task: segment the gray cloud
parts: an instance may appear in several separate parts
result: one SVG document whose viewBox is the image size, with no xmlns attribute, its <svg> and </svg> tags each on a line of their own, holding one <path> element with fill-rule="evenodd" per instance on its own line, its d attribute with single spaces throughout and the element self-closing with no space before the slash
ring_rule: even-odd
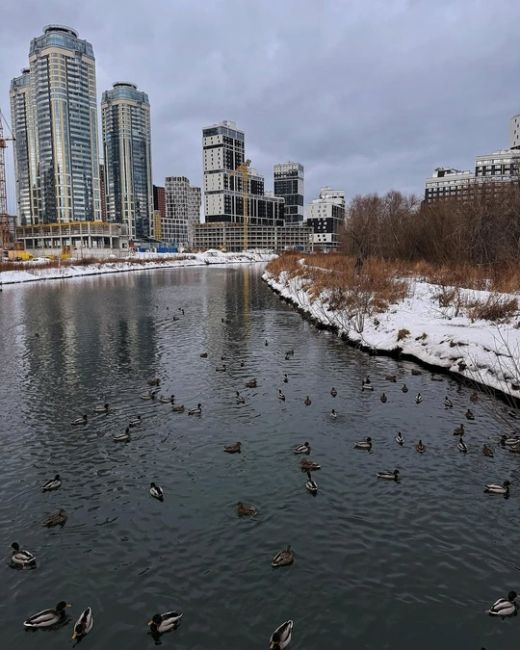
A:
<svg viewBox="0 0 520 650">
<path fill-rule="evenodd" d="M 223 119 L 234 119 L 246 132 L 246 147 L 255 167 L 266 176 L 267 186 L 272 186 L 272 164 L 291 158 L 304 163 L 306 171 L 306 200 L 313 198 L 324 183 L 346 190 L 348 198 L 357 193 L 393 189 L 422 193 L 424 178 L 439 164 L 470 168 L 475 155 L 508 145 L 509 117 L 520 110 L 520 95 L 516 85 L 520 54 L 516 46 L 520 6 L 515 0 L 479 1 L 374 0 L 367 1 L 311 0 L 219 0 L 199 2 L 184 0 L 128 0 L 124 3 L 92 0 L 77 3 L 61 0 L 3 0 L 0 27 L 0 106 L 9 118 L 8 83 L 27 62 L 29 42 L 47 23 L 67 23 L 94 45 L 97 65 L 98 96 L 116 80 L 132 81 L 149 94 L 152 107 L 153 177 L 161 185 L 165 175 L 187 175 L 196 184 L 201 184 L 201 127 Z M 8 152 L 10 205 L 14 206 L 12 158 Z"/>
</svg>

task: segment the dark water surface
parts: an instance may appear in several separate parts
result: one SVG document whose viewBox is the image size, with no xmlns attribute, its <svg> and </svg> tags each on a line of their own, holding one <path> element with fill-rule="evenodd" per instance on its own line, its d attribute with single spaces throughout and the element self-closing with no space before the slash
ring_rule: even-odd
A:
<svg viewBox="0 0 520 650">
<path fill-rule="evenodd" d="M 261 269 L 239 267 L 145 272 L 4 288 L 0 298 L 1 543 L 7 561 L 0 565 L 0 649 L 43 650 L 70 647 L 72 626 L 52 632 L 25 632 L 21 623 L 28 616 L 63 599 L 71 603 L 73 620 L 89 605 L 94 609 L 95 627 L 80 647 L 100 650 L 153 648 L 146 623 L 154 612 L 181 608 L 185 615 L 180 629 L 162 638 L 163 646 L 183 650 L 266 649 L 272 629 L 288 618 L 295 619 L 292 650 L 345 649 L 517 649 L 520 635 L 520 617 L 502 622 L 483 613 L 495 599 L 520 586 L 518 565 L 519 531 L 519 456 L 497 448 L 494 460 L 482 456 L 481 447 L 506 429 L 493 410 L 508 411 L 482 394 L 477 404 L 469 403 L 470 390 L 447 379 L 435 383 L 428 372 L 412 377 L 413 364 L 369 357 L 350 348 L 329 333 L 317 331 L 261 283 Z M 173 413 L 168 405 L 141 400 L 148 377 L 160 376 L 162 392 L 191 407 L 203 403 L 203 417 Z M 311 457 L 323 466 L 314 476 L 320 489 L 315 499 L 304 490 L 305 476 L 291 447 L 307 439 L 312 445 Z M 9 545 L 15 540 L 38 555 L 37 570 L 17 571 L 8 567 Z M 271 556 L 288 542 L 296 549 L 293 567 L 271 569 Z M 111 437 L 124 431 L 128 416 L 141 412 L 144 424 L 133 431 L 130 444 L 115 444 Z M 483 494 L 483 484 L 511 479 L 513 492 L 508 500 Z M 70 515 L 64 529 L 40 527 L 43 516 L 62 507 Z M 257 505 L 256 519 L 238 519 L 234 508 L 238 499 Z M 452 429 L 464 420 L 469 454 L 458 453 Z M 402 472 L 400 484 L 375 479 L 375 472 L 396 467 Z M 62 489 L 42 494 L 41 484 L 56 473 L 63 475 Z M 372 453 L 354 450 L 353 443 L 368 434 L 375 440 Z M 147 490 L 153 480 L 166 491 L 164 504 L 152 499 Z M 411 388 L 406 394 L 383 377 L 393 372 Z M 241 440 L 242 455 L 225 455 L 223 445 Z M 360 393 L 361 378 L 369 372 L 376 392 Z M 93 407 L 106 399 L 113 408 L 108 416 L 94 414 Z M 71 427 L 71 419 L 89 412 L 87 427 Z M 413 443 L 421 437 L 427 446 L 425 455 L 416 454 Z M 399 429 L 407 442 L 402 449 L 393 440 Z M 258 389 L 243 389 L 246 380 L 257 377 Z M 452 411 L 442 408 L 445 393 L 454 402 Z M 463 414 L 470 406 L 477 418 L 466 423 Z M 235 403 L 236 389 L 242 390 L 246 404 Z M 215 372 L 225 355 L 228 371 Z M 278 387 L 286 393 L 285 404 L 277 399 Z M 286 362 L 284 352 L 291 347 L 296 353 Z M 414 403 L 418 390 L 425 398 L 421 405 Z M 389 397 L 385 405 L 378 398 L 383 389 Z M 332 407 L 340 414 L 335 421 L 328 416 Z M 307 393 L 313 404 L 303 406 Z"/>
</svg>

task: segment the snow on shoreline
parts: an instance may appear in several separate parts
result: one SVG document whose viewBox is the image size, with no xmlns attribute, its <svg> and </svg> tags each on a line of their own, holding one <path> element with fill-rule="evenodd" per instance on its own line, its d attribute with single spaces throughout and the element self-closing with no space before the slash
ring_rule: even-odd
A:
<svg viewBox="0 0 520 650">
<path fill-rule="evenodd" d="M 472 322 L 467 316 L 454 314 L 451 309 L 440 309 L 436 296 L 439 292 L 439 287 L 425 281 L 409 280 L 409 295 L 403 300 L 390 306 L 386 312 L 366 316 L 362 327 L 342 310 L 333 310 L 328 307 L 327 292 L 323 292 L 318 299 L 312 299 L 304 288 L 306 279 L 299 277 L 290 278 L 286 272 L 282 272 L 278 278 L 267 272 L 262 277 L 272 289 L 298 308 L 313 320 L 333 329 L 350 343 L 374 352 L 401 353 L 424 363 L 458 375 L 516 398 L 520 398 L 520 331 L 512 321 L 498 325 L 488 321 L 479 320 Z M 473 299 L 485 300 L 490 294 L 486 291 L 460 290 Z M 408 330 L 408 334 L 398 341 L 399 330 Z"/>
<path fill-rule="evenodd" d="M 267 262 L 276 257 L 274 254 L 258 252 L 229 253 L 213 250 L 209 250 L 205 252 L 186 255 L 177 255 L 181 259 L 176 260 L 174 255 L 169 256 L 168 260 L 161 259 L 161 254 L 139 254 L 130 258 L 144 263 L 136 264 L 121 258 L 108 263 L 76 266 L 72 264 L 66 264 L 58 268 L 42 268 L 37 265 L 28 264 L 25 270 L 6 271 L 0 272 L 0 284 L 5 285 L 38 281 L 63 279 L 105 274 L 160 269 L 167 269 L 188 267 Z"/>
</svg>

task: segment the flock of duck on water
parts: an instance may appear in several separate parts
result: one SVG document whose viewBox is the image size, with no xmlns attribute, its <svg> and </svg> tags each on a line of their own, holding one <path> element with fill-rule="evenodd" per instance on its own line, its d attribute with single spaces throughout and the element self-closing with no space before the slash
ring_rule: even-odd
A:
<svg viewBox="0 0 520 650">
<path fill-rule="evenodd" d="M 57 629 L 70 622 L 65 610 L 71 605 L 61 600 L 55 607 L 43 610 L 27 618 L 23 624 L 26 629 Z M 160 393 L 160 380 L 155 378 L 148 381 L 148 389 L 139 397 L 144 400 L 154 400 L 171 406 L 174 412 L 197 416 L 202 416 L 202 404 L 188 410 L 181 404 L 176 404 L 175 395 L 165 396 Z M 183 614 L 180 610 L 154 614 L 148 624 L 153 640 L 159 645 L 161 635 L 176 629 L 179 625 Z M 488 615 L 503 618 L 518 615 L 518 597 L 515 591 L 510 591 L 505 598 L 499 598 L 487 611 Z M 294 623 L 291 619 L 277 627 L 270 637 L 269 646 L 272 650 L 284 650 L 291 641 Z M 17 542 L 13 542 L 10 565 L 17 569 L 31 569 L 36 567 L 36 558 L 30 551 L 22 549 Z M 88 607 L 81 613 L 74 626 L 72 639 L 78 642 L 92 630 L 94 622 L 92 608 Z M 314 496 L 318 493 L 318 485 L 311 473 L 321 468 L 319 464 L 305 457 L 300 463 L 301 471 L 307 474 L 306 490 Z M 294 563 L 294 552 L 290 545 L 275 554 L 271 563 L 273 567 L 285 567 Z M 113 436 L 113 442 L 130 442 L 132 429 L 141 425 L 142 419 L 140 414 L 130 416 L 124 433 Z M 46 527 L 64 526 L 68 516 L 62 508 L 44 519 L 42 525 Z M 513 453 L 520 453 L 520 436 L 509 436 L 503 435 L 497 444 Z M 510 482 L 506 480 L 501 484 L 486 484 L 484 492 L 509 498 Z M 254 505 L 240 501 L 235 505 L 238 517 L 254 517 L 258 511 Z M 468 447 L 464 440 L 465 430 L 461 423 L 453 431 L 453 435 L 458 437 L 457 449 L 462 453 L 468 453 Z M 52 478 L 42 485 L 42 492 L 52 492 L 62 487 L 61 475 L 57 474 Z M 400 482 L 400 473 L 398 469 L 377 472 L 378 479 Z M 353 444 L 355 449 L 371 452 L 374 445 L 370 436 Z M 162 502 L 164 498 L 164 490 L 154 482 L 150 483 L 149 492 L 152 497 Z M 292 448 L 293 454 L 309 456 L 311 450 L 310 443 L 306 441 Z M 231 454 L 242 453 L 242 443 L 238 441 L 224 446 L 224 452 Z M 368 375 L 362 381 L 361 392 L 374 392 L 374 387 Z M 94 412 L 99 415 L 111 413 L 110 403 L 104 403 L 95 407 Z M 85 425 L 90 421 L 87 413 L 70 422 L 75 426 Z M 489 458 L 494 456 L 493 447 L 484 443 L 482 453 Z M 422 454 L 426 452 L 426 446 L 420 439 L 415 445 L 416 452 Z M 402 433 L 398 432 L 394 440 L 401 448 L 405 443 Z M 235 396 L 237 404 L 245 404 L 245 398 L 237 389 Z M 466 409 L 465 418 L 470 421 L 476 419 L 471 409 Z M 257 388 L 256 378 L 245 383 L 246 388 Z M 454 408 L 447 395 L 444 400 L 444 409 Z M 386 375 L 385 380 L 396 383 L 398 377 L 394 375 Z M 278 400 L 285 402 L 286 398 L 282 390 L 278 388 Z M 470 398 L 472 404 L 479 400 L 479 395 L 475 391 Z M 416 393 L 415 404 L 421 404 L 423 400 L 421 393 Z M 388 401 L 387 394 L 383 391 L 380 396 L 382 404 Z M 339 392 L 332 386 L 329 394 L 335 398 Z M 285 353 L 286 361 L 294 355 L 294 349 Z M 304 401 L 304 406 L 310 406 L 312 402 L 308 394 Z M 408 387 L 404 384 L 400 387 L 403 393 L 408 393 Z M 332 408 L 330 418 L 337 418 L 337 412 Z M 284 373 L 282 382 L 288 384 L 288 375 Z M 216 371 L 225 371 L 225 366 L 218 366 Z M 419 370 L 413 369 L 411 374 L 420 374 Z M 201 353 L 201 358 L 207 358 L 207 353 Z"/>
</svg>

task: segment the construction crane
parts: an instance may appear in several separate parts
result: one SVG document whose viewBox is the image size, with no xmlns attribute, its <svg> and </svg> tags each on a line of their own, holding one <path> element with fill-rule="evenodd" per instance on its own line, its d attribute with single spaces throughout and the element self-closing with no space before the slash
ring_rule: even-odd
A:
<svg viewBox="0 0 520 650">
<path fill-rule="evenodd" d="M 235 176 L 235 189 L 236 187 L 236 178 L 241 177 L 241 186 L 243 202 L 243 249 L 244 251 L 248 249 L 249 221 L 249 204 L 250 182 L 250 169 L 251 161 L 248 159 L 237 166 L 235 170 L 230 172 L 230 176 Z"/>
<path fill-rule="evenodd" d="M 3 259 L 3 251 L 9 247 L 11 243 L 7 202 L 6 178 L 5 161 L 5 150 L 7 146 L 7 141 L 14 141 L 15 139 L 10 129 L 11 137 L 4 137 L 3 126 L 3 121 L 9 129 L 8 125 L 0 109 L 0 248 L 1 256 Z"/>
</svg>

